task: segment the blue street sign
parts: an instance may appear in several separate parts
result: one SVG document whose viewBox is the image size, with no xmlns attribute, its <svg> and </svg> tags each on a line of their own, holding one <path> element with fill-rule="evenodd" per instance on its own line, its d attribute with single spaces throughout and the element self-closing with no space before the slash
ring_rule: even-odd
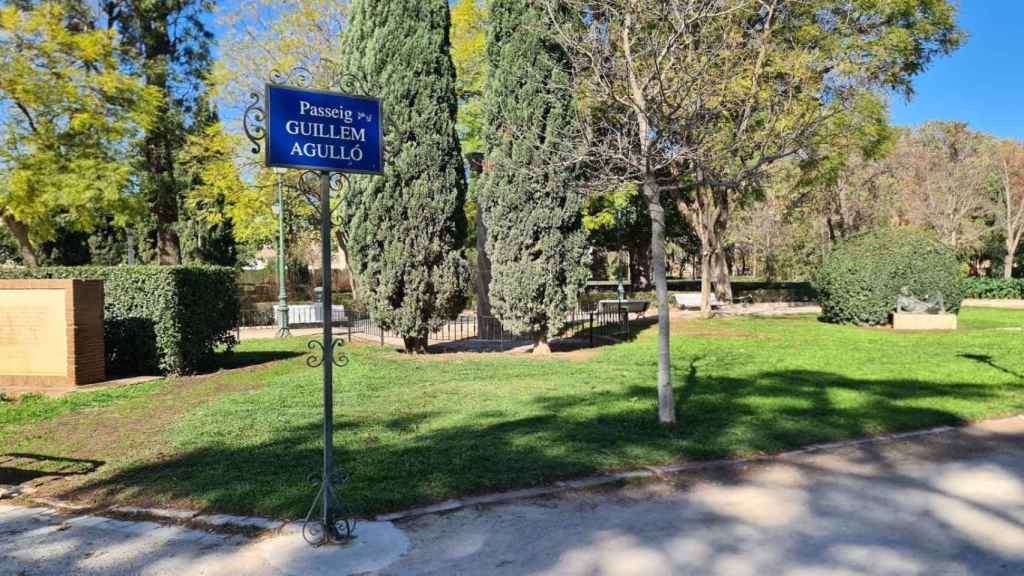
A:
<svg viewBox="0 0 1024 576">
<path fill-rule="evenodd" d="M 338 172 L 379 174 L 383 172 L 383 127 L 380 101 L 374 98 L 268 84 L 266 88 L 266 166 Z"/>
</svg>

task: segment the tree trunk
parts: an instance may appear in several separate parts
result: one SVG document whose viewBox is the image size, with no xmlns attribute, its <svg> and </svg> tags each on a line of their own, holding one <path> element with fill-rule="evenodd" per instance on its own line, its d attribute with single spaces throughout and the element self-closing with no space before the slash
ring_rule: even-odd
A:
<svg viewBox="0 0 1024 576">
<path fill-rule="evenodd" d="M 170 24 L 158 17 L 141 19 L 139 32 L 140 52 L 146 56 L 145 83 L 164 96 L 152 126 L 147 128 L 142 149 L 148 180 L 148 203 L 156 223 L 157 261 L 163 265 L 176 265 L 181 263 L 181 248 L 179 235 L 176 229 L 179 219 L 179 191 L 174 169 L 177 136 L 184 128 L 181 122 L 173 113 L 169 86 L 170 64 L 175 51 L 168 28 Z M 155 10 L 155 16 L 167 16 L 166 11 Z"/>
<path fill-rule="evenodd" d="M 646 289 L 650 287 L 651 283 L 649 249 L 643 243 L 638 241 L 629 245 L 627 249 L 629 256 L 629 287 L 632 289 Z"/>
<path fill-rule="evenodd" d="M 425 354 L 427 351 L 427 339 L 415 336 L 403 336 L 403 341 L 406 352 L 410 354 Z"/>
<path fill-rule="evenodd" d="M 1015 257 L 1016 247 L 1011 245 L 1011 241 L 1007 240 L 1007 252 L 1004 264 L 1004 278 L 1011 279 L 1012 275 Z"/>
<path fill-rule="evenodd" d="M 3 217 L 3 221 L 17 241 L 20 254 L 25 265 L 29 267 L 37 267 L 38 263 L 33 246 L 30 239 L 27 225 L 21 222 L 11 215 L 5 214 Z"/>
<path fill-rule="evenodd" d="M 349 273 L 350 283 L 352 294 L 353 302 L 358 303 L 360 299 L 358 288 L 358 281 L 351 263 L 343 230 L 339 228 L 335 228 L 335 238 L 338 244 L 347 269 Z"/>
<path fill-rule="evenodd" d="M 713 240 L 718 241 L 718 245 L 713 247 L 713 257 L 711 265 L 711 278 L 715 294 L 719 301 L 723 303 L 731 302 L 733 297 L 729 268 L 724 249 L 720 245 L 717 234 Z"/>
<path fill-rule="evenodd" d="M 478 318 L 490 317 L 492 314 L 489 296 L 489 288 L 491 280 L 491 263 L 487 253 L 486 245 L 487 233 L 486 225 L 482 216 L 482 211 L 478 210 L 478 216 L 476 220 L 477 236 L 476 240 L 477 252 L 477 267 L 476 284 L 477 302 L 476 311 Z M 490 335 L 481 335 L 486 338 Z"/>
<path fill-rule="evenodd" d="M 710 272 L 712 265 L 712 257 L 706 240 L 702 238 L 701 265 L 701 316 L 706 319 L 711 318 L 713 314 L 711 302 L 711 276 Z"/>
<path fill-rule="evenodd" d="M 546 333 L 541 332 L 534 335 L 534 343 L 532 353 L 538 355 L 551 355 L 551 350 L 550 345 L 547 338 Z"/>
<path fill-rule="evenodd" d="M 713 315 L 710 298 L 713 283 L 722 292 L 722 296 L 728 296 L 731 300 L 731 286 L 728 279 L 728 266 L 723 253 L 718 255 L 721 250 L 720 235 L 725 224 L 725 219 L 721 217 L 724 209 L 716 199 L 713 190 L 706 186 L 700 186 L 696 192 L 692 203 L 682 196 L 677 196 L 675 200 L 679 211 L 685 215 L 701 242 L 700 262 L 701 266 L 700 275 L 702 288 L 701 307 L 702 317 L 709 318 Z M 698 172 L 697 178 L 702 177 Z"/>
<path fill-rule="evenodd" d="M 670 329 L 670 314 L 665 263 L 665 215 L 660 200 L 660 194 L 652 173 L 645 178 L 644 192 L 651 221 L 651 261 L 656 290 L 658 306 L 658 405 L 659 421 L 663 424 L 675 424 L 676 418 L 671 378 Z"/>
<path fill-rule="evenodd" d="M 709 245 L 712 250 L 712 281 L 716 297 L 722 303 L 730 303 L 733 297 L 730 275 L 730 267 L 723 243 L 729 210 L 727 193 L 722 191 L 713 191 L 707 196 L 715 209 L 707 211 L 713 215 L 713 219 L 708 223 L 710 232 Z"/>
</svg>

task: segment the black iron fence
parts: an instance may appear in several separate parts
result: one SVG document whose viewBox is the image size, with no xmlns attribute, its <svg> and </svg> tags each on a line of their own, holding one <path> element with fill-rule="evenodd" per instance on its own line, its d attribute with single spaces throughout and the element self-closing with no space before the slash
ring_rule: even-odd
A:
<svg viewBox="0 0 1024 576">
<path fill-rule="evenodd" d="M 465 314 L 443 324 L 428 335 L 428 344 L 468 350 L 505 349 L 530 343 L 529 336 L 514 333 L 506 329 L 496 317 Z M 612 340 L 622 340 L 630 338 L 642 313 L 631 313 L 627 308 L 604 305 L 588 310 L 580 307 L 571 313 L 561 339 L 569 339 L 582 346 L 592 346 Z M 358 338 L 365 340 L 379 341 L 382 346 L 389 340 L 401 339 L 401 335 L 384 327 L 370 315 L 364 312 L 343 309 L 339 306 L 333 311 L 331 321 L 335 328 L 349 339 Z M 289 306 L 289 323 L 292 328 L 307 326 L 322 326 L 320 311 L 312 305 Z M 274 328 L 277 323 L 274 310 L 242 310 L 239 328 Z"/>
</svg>

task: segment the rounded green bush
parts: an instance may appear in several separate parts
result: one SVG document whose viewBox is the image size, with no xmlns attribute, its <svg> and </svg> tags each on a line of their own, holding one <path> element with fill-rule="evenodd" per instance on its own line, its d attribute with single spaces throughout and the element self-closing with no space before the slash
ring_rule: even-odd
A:
<svg viewBox="0 0 1024 576">
<path fill-rule="evenodd" d="M 814 279 L 825 321 L 844 324 L 875 325 L 888 323 L 902 289 L 906 287 L 912 296 L 926 301 L 941 293 L 947 311 L 958 312 L 963 298 L 959 272 L 959 263 L 954 253 L 930 234 L 906 228 L 879 230 L 860 235 L 840 244 L 828 257 Z"/>
</svg>

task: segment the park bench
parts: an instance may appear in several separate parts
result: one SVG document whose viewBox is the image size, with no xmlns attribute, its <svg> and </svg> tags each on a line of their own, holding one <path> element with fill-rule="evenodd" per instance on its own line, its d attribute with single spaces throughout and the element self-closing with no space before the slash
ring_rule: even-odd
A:
<svg viewBox="0 0 1024 576">
<path fill-rule="evenodd" d="M 646 300 L 600 300 L 598 303 L 598 311 L 601 313 L 613 313 L 621 310 L 631 314 L 635 314 L 639 317 L 643 317 L 649 307 L 650 302 Z"/>
<path fill-rule="evenodd" d="M 701 292 L 682 292 L 674 294 L 675 303 L 682 309 L 693 308 L 700 308 L 701 304 Z M 719 308 L 722 304 L 717 298 L 714 293 L 711 293 L 710 298 L 712 308 Z"/>
</svg>

